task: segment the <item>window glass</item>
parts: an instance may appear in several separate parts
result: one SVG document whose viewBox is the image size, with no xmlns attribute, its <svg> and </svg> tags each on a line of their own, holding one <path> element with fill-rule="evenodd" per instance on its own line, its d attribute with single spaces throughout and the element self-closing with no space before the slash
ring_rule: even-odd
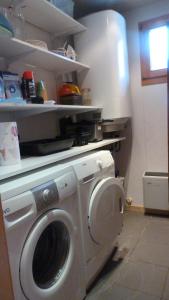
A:
<svg viewBox="0 0 169 300">
<path fill-rule="evenodd" d="M 162 84 L 167 82 L 167 65 L 169 49 L 169 14 L 161 16 L 138 23 L 139 30 L 140 46 L 140 52 L 141 74 L 141 82 L 143 86 L 145 85 L 158 84 Z"/>
<path fill-rule="evenodd" d="M 168 46 L 167 38 L 168 33 L 167 30 L 167 26 L 159 26 L 161 27 L 154 28 L 149 31 L 149 39 L 150 59 L 150 70 L 153 71 L 167 68 Z"/>
</svg>

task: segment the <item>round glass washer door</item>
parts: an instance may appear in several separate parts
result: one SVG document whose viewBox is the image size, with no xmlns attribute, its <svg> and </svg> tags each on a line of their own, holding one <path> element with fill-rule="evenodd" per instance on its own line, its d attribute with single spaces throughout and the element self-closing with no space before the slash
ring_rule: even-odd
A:
<svg viewBox="0 0 169 300">
<path fill-rule="evenodd" d="M 108 177 L 109 178 L 102 179 L 96 186 L 93 191 L 91 195 L 89 207 L 88 217 L 89 227 L 89 231 L 93 241 L 95 241 L 97 244 L 104 245 L 112 242 L 119 232 L 121 228 L 122 224 L 123 213 L 124 199 L 124 193 L 123 189 L 116 178 Z"/>
<path fill-rule="evenodd" d="M 75 250 L 75 228 L 69 214 L 64 211 L 55 209 L 50 211 L 42 216 L 35 224 L 28 237 L 24 246 L 20 263 L 20 280 L 23 292 L 28 300 L 40 300 L 44 299 L 49 300 L 55 300 L 63 294 L 64 283 L 68 276 L 70 276 Z"/>
</svg>

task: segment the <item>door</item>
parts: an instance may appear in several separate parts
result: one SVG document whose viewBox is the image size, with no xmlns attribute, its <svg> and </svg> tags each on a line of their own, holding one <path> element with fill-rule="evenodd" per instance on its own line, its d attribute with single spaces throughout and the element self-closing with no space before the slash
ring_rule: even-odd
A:
<svg viewBox="0 0 169 300">
<path fill-rule="evenodd" d="M 36 222 L 29 235 L 24 246 L 21 258 L 20 267 L 20 280 L 23 291 L 27 299 L 32 300 L 50 300 L 63 299 L 64 284 L 68 276 L 72 276 L 71 271 L 75 249 L 75 228 L 69 214 L 64 211 L 55 209 L 47 212 Z"/>
<path fill-rule="evenodd" d="M 119 180 L 115 178 L 110 177 L 104 179 L 100 181 L 94 189 L 92 193 L 90 201 L 88 217 L 89 223 L 89 230 L 92 238 L 97 244 L 104 245 L 112 243 L 117 236 L 121 231 L 123 215 L 124 199 L 124 192 L 122 187 L 120 184 Z"/>
</svg>

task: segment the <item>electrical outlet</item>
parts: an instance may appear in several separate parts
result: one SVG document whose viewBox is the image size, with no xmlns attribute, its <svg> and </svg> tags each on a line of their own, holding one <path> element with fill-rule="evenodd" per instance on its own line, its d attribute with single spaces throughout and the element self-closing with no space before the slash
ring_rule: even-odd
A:
<svg viewBox="0 0 169 300">
<path fill-rule="evenodd" d="M 131 206 L 131 205 L 133 201 L 132 197 L 127 197 L 126 200 L 127 205 Z"/>
</svg>

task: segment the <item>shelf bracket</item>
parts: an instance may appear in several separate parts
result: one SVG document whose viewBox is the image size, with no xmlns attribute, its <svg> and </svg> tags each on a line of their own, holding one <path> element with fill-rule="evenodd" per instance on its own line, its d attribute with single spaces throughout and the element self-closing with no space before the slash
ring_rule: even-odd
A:
<svg viewBox="0 0 169 300">
<path fill-rule="evenodd" d="M 22 61 L 23 57 L 25 60 L 25 58 L 31 54 L 32 54 L 38 50 L 35 49 L 31 49 L 31 50 L 25 53 L 23 53 L 19 55 L 14 56 L 10 58 L 8 58 L 6 64 L 7 62 L 7 67 L 9 70 L 10 65 L 17 62 L 18 61 Z"/>
</svg>

